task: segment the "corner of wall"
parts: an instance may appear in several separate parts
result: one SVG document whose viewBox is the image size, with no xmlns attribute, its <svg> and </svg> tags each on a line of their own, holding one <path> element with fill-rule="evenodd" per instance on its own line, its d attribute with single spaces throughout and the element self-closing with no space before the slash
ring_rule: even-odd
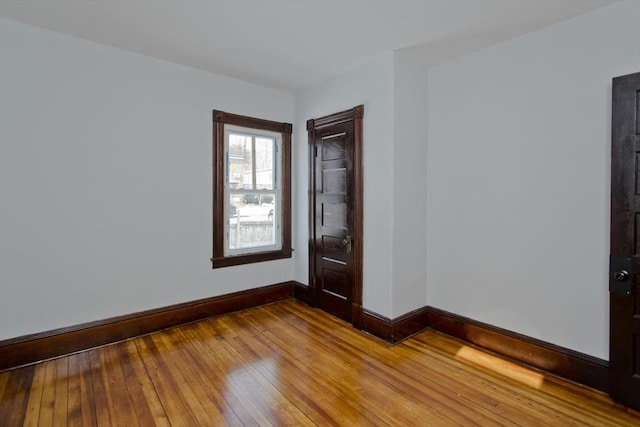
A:
<svg viewBox="0 0 640 427">
<path fill-rule="evenodd" d="M 394 70 L 393 91 L 394 97 L 393 148 L 393 200 L 392 289 L 392 298 L 393 314 L 396 317 L 426 305 L 426 223 L 427 207 L 426 203 L 427 123 L 427 68 L 401 52 L 394 52 Z"/>
</svg>

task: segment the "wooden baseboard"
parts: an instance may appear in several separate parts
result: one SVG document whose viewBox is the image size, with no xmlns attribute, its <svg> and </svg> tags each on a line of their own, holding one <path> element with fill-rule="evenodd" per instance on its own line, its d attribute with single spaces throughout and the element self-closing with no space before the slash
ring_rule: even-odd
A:
<svg viewBox="0 0 640 427">
<path fill-rule="evenodd" d="M 363 308 L 361 312 L 361 330 L 390 343 L 392 342 L 392 320 L 382 315 Z"/>
<path fill-rule="evenodd" d="M 295 299 L 311 307 L 316 307 L 314 290 L 308 286 L 296 281 L 292 281 L 293 289 L 293 295 Z"/>
<path fill-rule="evenodd" d="M 429 327 L 441 332 L 485 349 L 581 384 L 608 393 L 609 381 L 608 362 L 604 360 L 565 348 L 500 328 L 454 314 L 432 307 L 427 307 L 427 320 Z"/>
<path fill-rule="evenodd" d="M 362 330 L 391 343 L 397 343 L 427 327 L 427 312 L 425 307 L 407 313 L 393 320 L 374 312 L 364 309 L 361 310 L 361 328 Z"/>
<path fill-rule="evenodd" d="M 94 347 L 111 343 L 215 316 L 291 298 L 293 294 L 291 281 L 278 284 L 170 306 L 82 324 L 35 334 L 0 341 L 0 371 Z"/>
</svg>

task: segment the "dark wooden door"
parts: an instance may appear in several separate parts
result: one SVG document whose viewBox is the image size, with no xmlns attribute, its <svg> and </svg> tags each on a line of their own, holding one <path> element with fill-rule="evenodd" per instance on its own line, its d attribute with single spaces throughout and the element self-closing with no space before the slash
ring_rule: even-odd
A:
<svg viewBox="0 0 640 427">
<path fill-rule="evenodd" d="M 362 231 L 361 133 L 362 106 L 344 112 L 308 121 L 311 175 L 310 180 L 310 282 L 317 306 L 323 310 L 349 322 L 358 323 L 361 305 Z"/>
<path fill-rule="evenodd" d="M 640 73 L 613 79 L 612 126 L 612 167 L 610 283 L 610 393 L 613 398 L 630 407 L 640 410 L 640 174 Z"/>
</svg>

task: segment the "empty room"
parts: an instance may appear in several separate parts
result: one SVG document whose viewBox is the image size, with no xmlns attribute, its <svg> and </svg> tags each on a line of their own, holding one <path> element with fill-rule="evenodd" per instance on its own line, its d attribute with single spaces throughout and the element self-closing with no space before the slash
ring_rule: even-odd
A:
<svg viewBox="0 0 640 427">
<path fill-rule="evenodd" d="M 219 426 L 225 425 L 444 426 L 492 425 L 563 426 L 640 426 L 640 13 L 639 0 L 0 0 L 0 426 L 122 425 Z"/>
</svg>

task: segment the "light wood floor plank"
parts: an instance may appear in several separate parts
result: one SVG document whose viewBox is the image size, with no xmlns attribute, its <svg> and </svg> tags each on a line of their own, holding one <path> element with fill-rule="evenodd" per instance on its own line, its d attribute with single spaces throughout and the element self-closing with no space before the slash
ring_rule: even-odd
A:
<svg viewBox="0 0 640 427">
<path fill-rule="evenodd" d="M 121 417 L 128 420 L 129 425 L 143 425 L 138 418 L 137 413 L 141 409 L 133 405 L 133 395 L 127 386 L 127 379 L 123 371 L 128 361 L 121 356 L 122 343 L 103 347 L 99 349 L 100 367 L 100 371 L 107 395 L 108 409 L 111 420 Z"/>
<path fill-rule="evenodd" d="M 54 406 L 56 397 L 57 375 L 57 365 L 55 359 L 44 363 L 45 372 L 44 373 L 43 387 L 40 405 L 39 416 L 37 423 L 37 425 L 46 426 L 53 426 L 54 410 Z M 66 360 L 66 358 L 61 358 L 60 360 Z"/>
<path fill-rule="evenodd" d="M 216 334 L 213 328 L 200 328 L 201 322 L 178 330 L 184 337 L 192 342 L 190 354 L 192 362 L 202 374 L 201 378 L 206 388 L 212 392 L 213 398 L 231 424 L 239 423 L 239 425 L 258 425 L 255 418 L 251 413 L 234 394 L 227 391 L 229 381 L 228 377 L 229 373 L 221 363 L 218 351 L 227 344 L 221 336 Z"/>
<path fill-rule="evenodd" d="M 339 319 L 291 300 L 218 317 L 26 367 L 0 373 L 0 426 L 51 425 L 230 426 L 305 426 L 418 425 L 441 426 L 640 426 L 640 413 L 612 402 L 606 395 L 493 355 L 428 329 L 394 346 L 358 331 Z"/>
<path fill-rule="evenodd" d="M 0 372 L 0 401 L 1 401 L 5 388 L 10 376 L 10 372 L 8 371 L 4 371 L 6 372 Z"/>
<path fill-rule="evenodd" d="M 202 347 L 201 342 L 205 337 L 197 333 L 191 328 L 181 328 L 170 331 L 169 337 L 173 343 L 181 343 L 179 351 L 185 376 L 197 378 L 197 391 L 202 396 L 201 400 L 208 400 L 213 407 L 217 417 L 227 425 L 238 426 L 249 424 L 254 424 L 254 420 L 245 411 L 234 397 L 224 392 L 227 388 L 228 376 L 224 368 L 219 362 L 218 357 L 214 354 L 209 353 Z"/>
<path fill-rule="evenodd" d="M 261 377 L 259 381 L 266 381 L 287 396 L 293 404 L 317 423 L 324 426 L 333 425 L 340 425 L 341 413 L 334 411 L 328 411 L 314 401 L 310 396 L 322 396 L 327 391 L 322 388 L 320 381 L 316 381 L 312 373 L 308 371 L 300 371 L 286 358 L 275 353 L 264 344 L 259 335 L 255 336 L 248 333 L 245 340 L 244 334 L 233 340 L 228 340 L 238 354 L 248 354 L 253 361 L 251 365 Z M 261 325 L 259 329 L 261 334 L 269 330 Z"/>
<path fill-rule="evenodd" d="M 152 425 L 161 426 L 170 426 L 169 422 L 161 402 L 158 396 L 134 341 L 129 340 L 122 343 L 119 347 L 119 356 L 122 361 L 123 372 L 127 387 L 127 391 L 130 396 L 137 417 L 141 426 L 148 426 Z"/>
<path fill-rule="evenodd" d="M 254 405 L 258 406 L 260 411 L 267 419 L 271 420 L 277 425 L 293 425 L 306 426 L 315 425 L 301 410 L 276 387 L 263 376 L 255 365 L 265 363 L 271 363 L 273 359 L 273 353 L 269 359 L 263 361 L 250 351 L 246 351 L 246 347 L 239 345 L 243 338 L 241 328 L 236 337 L 229 340 L 229 351 L 224 353 L 226 363 L 231 366 L 236 365 L 238 360 L 243 360 L 242 366 L 234 371 L 234 380 L 236 384 L 236 389 L 241 388 L 244 394 L 250 398 Z M 234 320 L 239 319 L 235 315 Z"/>
<path fill-rule="evenodd" d="M 202 425 L 200 421 L 203 417 L 198 418 L 203 408 L 197 408 L 195 413 L 189 400 L 194 398 L 191 392 L 186 396 L 181 392 L 181 387 L 188 388 L 190 383 L 180 385 L 176 381 L 176 375 L 171 371 L 169 366 L 166 361 L 170 356 L 169 354 L 162 355 L 162 347 L 158 349 L 152 335 L 148 335 L 135 340 L 136 345 L 145 365 L 158 396 L 162 403 L 168 419 L 171 425 Z M 192 402 L 195 406 L 198 402 Z"/>
<path fill-rule="evenodd" d="M 180 391 L 185 397 L 192 410 L 202 425 L 222 425 L 225 421 L 225 405 L 219 405 L 220 401 L 215 401 L 210 394 L 207 385 L 203 384 L 201 371 L 193 364 L 189 354 L 191 345 L 186 337 L 171 330 L 165 334 L 152 337 L 161 354 L 172 356 L 166 358 L 167 366 L 170 370 Z M 223 385 L 219 383 L 213 387 L 217 394 Z M 229 417 L 229 423 L 237 424 L 233 418 Z"/>
<path fill-rule="evenodd" d="M 92 380 L 91 375 L 91 366 L 88 352 L 82 352 L 69 356 L 69 373 L 68 426 L 89 426 L 97 424 Z"/>
<path fill-rule="evenodd" d="M 68 365 L 69 357 L 65 358 L 59 358 L 53 361 L 56 366 L 56 376 L 55 399 L 53 403 L 53 419 L 52 426 L 62 426 L 67 424 L 68 416 Z"/>
<path fill-rule="evenodd" d="M 109 391 L 108 382 L 108 372 L 103 371 L 100 358 L 100 349 L 88 350 L 90 365 L 94 399 L 94 403 L 96 418 L 96 424 L 99 426 L 105 426 L 114 425 L 116 421 L 111 419 L 111 414 L 109 408 L 109 401 L 113 399 L 113 397 L 108 395 Z M 105 378 L 103 373 L 107 373 L 107 384 L 105 384 Z"/>
<path fill-rule="evenodd" d="M 340 390 L 340 381 L 333 377 L 322 377 L 323 370 L 310 367 L 305 353 L 311 349 L 301 345 L 283 346 L 266 333 L 256 336 L 252 336 L 256 346 L 261 342 L 268 350 L 262 360 L 269 361 L 269 355 L 282 354 L 286 360 L 291 361 L 294 368 L 292 372 L 298 373 L 292 378 L 297 382 L 303 382 L 308 389 L 317 388 L 322 400 L 321 404 L 328 410 L 335 410 L 335 418 L 341 421 L 345 425 L 356 425 L 366 416 L 370 421 L 373 415 L 356 411 L 353 405 L 352 389 L 345 382 L 345 388 Z M 349 405 L 355 410 L 344 411 L 343 405 Z M 288 380 L 279 374 L 277 380 Z M 241 328 L 237 328 L 240 333 Z"/>
<path fill-rule="evenodd" d="M 2 374 L 7 374 L 7 379 L 0 402 L 0 420 L 2 420 L 2 427 L 23 426 L 28 400 L 35 370 L 35 366 L 27 366 L 29 367 L 19 368 Z"/>
<path fill-rule="evenodd" d="M 46 383 L 45 372 L 47 364 L 45 362 L 35 366 L 34 376 L 29 393 L 29 397 L 25 417 L 23 422 L 24 426 L 38 426 L 43 395 L 43 391 Z"/>
</svg>

